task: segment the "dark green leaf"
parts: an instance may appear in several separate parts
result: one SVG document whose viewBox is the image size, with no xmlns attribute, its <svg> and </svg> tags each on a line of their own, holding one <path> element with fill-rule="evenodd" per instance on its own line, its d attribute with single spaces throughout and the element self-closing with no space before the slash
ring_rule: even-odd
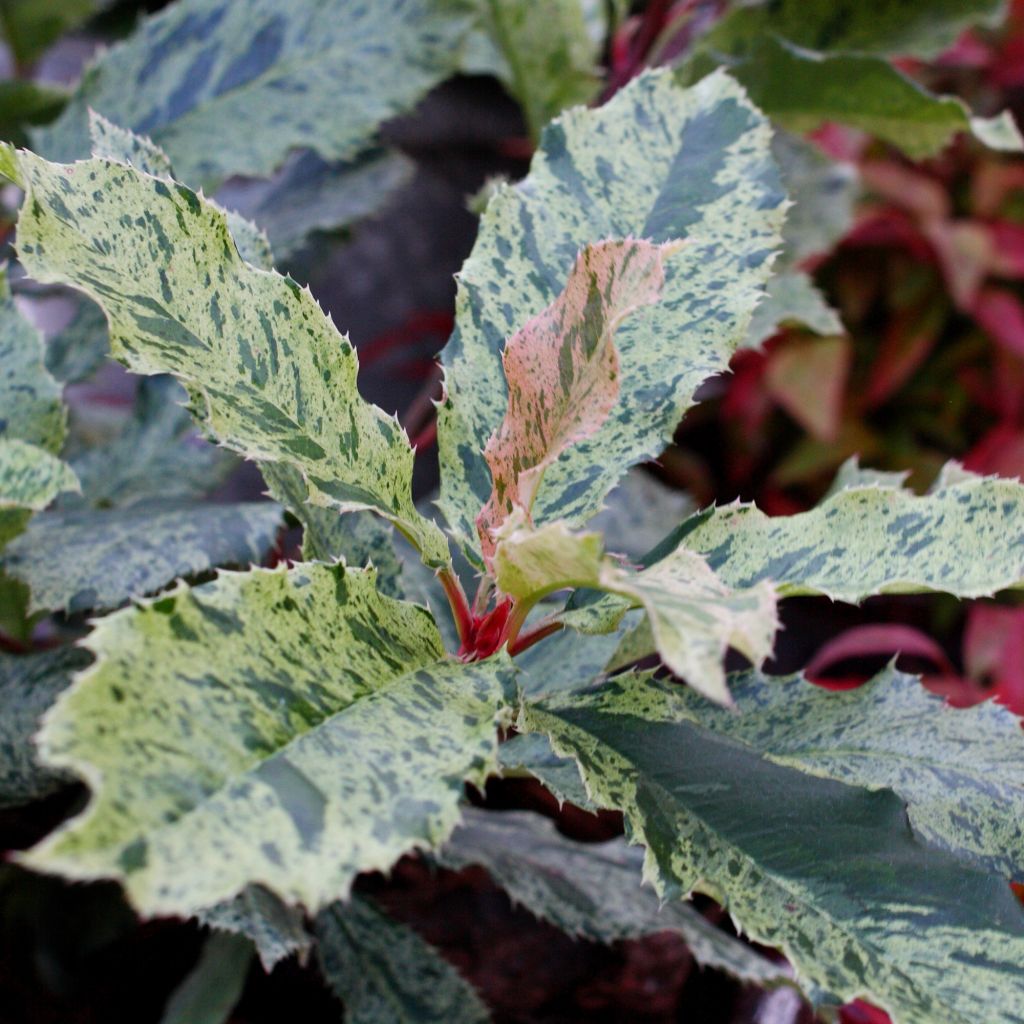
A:
<svg viewBox="0 0 1024 1024">
<path fill-rule="evenodd" d="M 347 1024 L 485 1024 L 491 1018 L 476 992 L 438 952 L 407 926 L 392 919 L 367 898 L 355 894 L 347 904 L 335 904 L 320 913 L 316 921 L 317 947 L 322 970 L 333 991 L 345 1002 Z"/>
<path fill-rule="evenodd" d="M 1 557 L 5 572 L 29 585 L 32 609 L 63 610 L 71 614 L 116 608 L 131 598 L 155 593 L 178 578 L 194 576 L 224 565 L 244 567 L 261 562 L 274 541 L 282 519 L 281 507 L 269 502 L 223 504 L 159 502 L 137 504 L 125 509 L 77 509 L 45 512 L 34 517 L 23 534 L 10 543 Z"/>
</svg>

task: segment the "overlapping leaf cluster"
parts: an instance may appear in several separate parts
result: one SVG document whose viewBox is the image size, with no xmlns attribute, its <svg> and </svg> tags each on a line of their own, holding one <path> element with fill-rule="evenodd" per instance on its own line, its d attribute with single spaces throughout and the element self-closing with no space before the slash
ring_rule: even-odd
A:
<svg viewBox="0 0 1024 1024">
<path fill-rule="evenodd" d="M 20 858 L 24 865 L 78 879 L 117 878 L 140 914 L 198 916 L 221 933 L 167 1012 L 184 1021 L 209 987 L 203 963 L 230 962 L 237 982 L 256 947 L 265 965 L 312 945 L 354 1020 L 486 1020 L 485 1005 L 429 946 L 351 886 L 357 877 L 427 848 L 446 865 L 483 864 L 517 901 L 572 933 L 609 941 L 665 929 L 682 933 L 700 960 L 762 985 L 791 982 L 779 967 L 713 927 L 681 900 L 703 891 L 725 904 L 743 935 L 784 951 L 806 996 L 823 1005 L 867 995 L 903 1022 L 1020 1022 L 1024 917 L 1006 882 L 1024 877 L 1018 825 L 1024 810 L 1024 748 L 1017 721 L 995 706 L 957 714 L 891 669 L 857 692 L 834 694 L 759 671 L 773 648 L 779 600 L 806 593 L 855 602 L 873 594 L 936 590 L 970 598 L 1024 585 L 1024 485 L 949 470 L 927 496 L 851 468 L 819 508 L 777 520 L 743 504 L 697 511 L 646 553 L 587 528 L 631 467 L 659 454 L 703 383 L 751 338 L 782 242 L 788 202 L 767 119 L 736 79 L 718 70 L 689 87 L 669 71 L 644 74 L 599 109 L 571 109 L 546 126 L 528 178 L 496 189 L 461 277 L 438 424 L 445 530 L 412 502 L 413 449 L 397 421 L 359 396 L 357 353 L 308 291 L 274 269 L 265 235 L 200 192 L 234 173 L 269 174 L 299 145 L 350 168 L 375 144 L 377 125 L 475 53 L 508 77 L 535 127 L 566 102 L 594 94 L 583 9 L 568 3 L 544 66 L 569 54 L 570 76 L 551 83 L 536 70 L 538 24 L 524 5 L 417 0 L 337 5 L 349 17 L 325 28 L 316 6 L 181 0 L 91 67 L 61 119 L 28 150 L 0 147 L 0 172 L 25 191 L 15 251 L 27 275 L 81 291 L 104 313 L 111 355 L 137 374 L 176 377 L 195 421 L 210 439 L 258 464 L 271 493 L 305 526 L 305 561 L 165 587 L 219 565 L 258 561 L 281 520 L 278 505 L 194 506 L 218 473 L 214 456 L 195 477 L 178 470 L 184 422 L 167 378 L 152 377 L 121 437 L 67 465 L 58 459 L 65 426 L 57 386 L 44 367 L 41 339 L 4 296 L 0 493 L 5 570 L 28 584 L 35 608 L 105 612 L 79 650 L 3 659 L 3 801 L 29 800 L 76 776 L 91 787 L 89 806 Z M 464 812 L 464 788 L 510 768 L 531 772 L 562 799 L 623 812 L 628 840 L 588 849 L 569 843 L 531 815 Z M 779 59 L 818 66 L 800 47 L 878 53 L 885 20 L 851 20 L 842 39 L 781 7 Z M 771 109 L 771 93 L 758 89 L 763 10 L 743 7 L 710 34 L 704 50 L 732 52 L 736 77 Z M 446 652 L 437 621 L 420 602 L 438 579 L 454 610 L 462 646 Z M 942 18 L 925 26 L 929 49 L 994 5 L 939 6 Z M 450 538 L 480 571 L 481 587 L 471 606 L 451 560 Z M 387 536 L 391 526 L 416 548 L 423 566 L 400 568 Z M 381 74 L 380 49 L 417 57 L 407 74 Z M 795 144 L 775 145 L 789 168 L 817 173 Z M 723 662 L 732 648 L 754 667 L 727 680 Z M 38 762 L 26 737 L 56 692 L 38 735 Z M 80 495 L 41 511 L 80 479 Z M 67 564 L 38 564 L 42 545 Z"/>
</svg>

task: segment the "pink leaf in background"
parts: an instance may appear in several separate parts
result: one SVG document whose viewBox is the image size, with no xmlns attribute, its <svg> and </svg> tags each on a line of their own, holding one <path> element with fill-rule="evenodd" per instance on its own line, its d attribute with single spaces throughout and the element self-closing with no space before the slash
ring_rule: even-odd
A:
<svg viewBox="0 0 1024 1024">
<path fill-rule="evenodd" d="M 900 624 L 889 623 L 867 625 L 850 628 L 823 645 L 806 667 L 806 674 L 813 679 L 821 675 L 830 667 L 847 659 L 875 656 L 879 655 L 889 657 L 901 654 L 925 659 L 933 663 L 941 672 L 951 674 L 955 671 L 943 649 L 930 637 L 914 627 Z"/>
<path fill-rule="evenodd" d="M 974 317 L 982 328 L 999 344 L 1017 356 L 1024 356 L 1024 306 L 1014 293 L 1004 289 L 991 287 L 983 290 L 978 297 L 973 310 Z"/>
</svg>

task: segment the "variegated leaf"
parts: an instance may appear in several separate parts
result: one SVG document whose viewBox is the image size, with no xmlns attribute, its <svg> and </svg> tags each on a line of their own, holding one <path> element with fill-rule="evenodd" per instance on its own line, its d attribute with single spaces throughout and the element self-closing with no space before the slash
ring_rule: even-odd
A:
<svg viewBox="0 0 1024 1024">
<path fill-rule="evenodd" d="M 836 600 L 858 602 L 873 594 L 942 591 L 964 598 L 990 595 L 1001 589 L 1024 586 L 1024 485 L 1014 480 L 971 476 L 929 495 L 919 496 L 887 485 L 848 486 L 809 511 L 791 516 L 769 517 L 752 505 L 737 503 L 700 512 L 679 526 L 675 539 L 688 549 L 703 554 L 713 570 L 731 587 L 748 587 L 769 579 L 779 587 L 781 595 L 822 594 Z"/>
<path fill-rule="evenodd" d="M 93 302 L 83 297 L 70 321 L 49 339 L 46 350 L 46 365 L 51 374 L 62 383 L 76 383 L 93 375 L 103 364 L 108 354 L 109 344 L 106 318 L 100 308 Z"/>
<path fill-rule="evenodd" d="M 596 813 L 599 809 L 591 800 L 580 777 L 580 772 L 574 760 L 555 755 L 547 736 L 541 733 L 517 734 L 499 747 L 499 762 L 504 775 L 526 772 L 538 779 L 558 800 L 560 804 L 567 802 L 579 807 Z"/>
<path fill-rule="evenodd" d="M 663 484 L 643 468 L 637 467 L 628 472 L 606 499 L 605 506 L 587 525 L 589 529 L 602 534 L 608 550 L 635 563 L 663 539 L 667 531 L 667 525 L 680 522 L 696 509 L 692 498 L 686 493 Z"/>
<path fill-rule="evenodd" d="M 783 233 L 784 246 L 775 267 L 778 271 L 794 268 L 809 257 L 827 253 L 853 224 L 854 207 L 859 191 L 858 173 L 855 165 L 827 158 L 817 146 L 797 136 L 777 130 L 772 139 L 772 153 L 781 171 L 783 183 L 794 205 L 788 212 Z"/>
<path fill-rule="evenodd" d="M 255 946 L 264 970 L 269 972 L 281 961 L 295 954 L 304 959 L 312 945 L 313 937 L 306 929 L 302 911 L 286 905 L 271 892 L 259 885 L 249 885 L 233 899 L 199 912 L 198 917 L 201 923 L 215 930 L 243 936 Z"/>
<path fill-rule="evenodd" d="M 679 695 L 678 705 L 698 726 L 751 748 L 772 761 L 815 775 L 872 789 L 891 788 L 906 802 L 912 828 L 929 842 L 973 859 L 992 872 L 1024 880 L 1024 739 L 1019 718 L 993 702 L 956 710 L 922 687 L 918 678 L 888 668 L 857 689 L 835 693 L 810 684 L 799 675 L 776 679 L 753 672 L 730 676 L 730 688 L 740 714 L 726 714 L 686 695 Z"/>
<path fill-rule="evenodd" d="M 65 412 L 61 397 L 61 389 L 44 365 L 44 337 L 18 310 L 10 293 L 4 268 L 0 267 L 0 440 L 17 439 L 39 447 L 54 455 L 60 452 L 65 436 Z"/>
<path fill-rule="evenodd" d="M 701 42 L 712 48 L 734 54 L 744 52 L 767 35 L 776 34 L 808 50 L 823 51 L 844 51 L 901 56 L 936 57 L 953 44 L 964 30 L 972 26 L 997 27 L 1005 16 L 1005 0 L 874 0 L 870 4 L 859 0 L 778 0 L 769 7 L 745 5 L 734 10 L 717 24 Z"/>
<path fill-rule="evenodd" d="M 861 467 L 857 456 L 851 456 L 840 467 L 824 499 L 826 499 L 845 489 L 875 486 L 901 489 L 910 475 L 909 471 L 887 471 Z"/>
<path fill-rule="evenodd" d="M 131 598 L 155 593 L 179 578 L 197 575 L 220 566 L 243 566 L 260 563 L 272 546 L 283 519 L 281 507 L 269 502 L 210 504 L 183 502 L 148 502 L 121 509 L 78 509 L 44 512 L 32 518 L 24 533 L 11 542 L 0 557 L 0 567 L 29 586 L 31 594 L 30 610 L 59 610 L 72 614 L 116 608 Z"/>
<path fill-rule="evenodd" d="M 179 502 L 202 497 L 219 486 L 237 465 L 237 461 L 226 451 L 198 439 L 192 418 L 183 406 L 185 393 L 173 379 L 166 375 L 139 379 L 131 415 L 116 436 L 106 442 L 90 447 L 71 459 L 71 465 L 80 481 L 82 492 L 80 496 L 62 498 L 59 507 L 65 509 L 89 506 L 100 508 L 123 508 L 157 500 Z"/>
<path fill-rule="evenodd" d="M 662 301 L 625 321 L 615 338 L 620 364 L 620 397 L 614 413 L 593 436 L 569 449 L 546 473 L 533 509 L 537 523 L 563 518 L 577 525 L 592 517 L 626 468 L 658 453 L 670 437 L 697 387 L 707 376 L 724 369 L 744 335 L 768 274 L 786 203 L 770 153 L 768 124 L 729 77 L 714 74 L 688 91 L 663 72 L 642 75 L 598 111 L 571 110 L 548 126 L 528 177 L 514 187 L 499 187 L 483 216 L 478 240 L 459 277 L 455 331 L 444 354 L 447 396 L 439 411 L 439 448 L 443 475 L 440 505 L 451 527 L 471 550 L 476 547 L 474 520 L 492 487 L 482 449 L 506 413 L 507 397 L 500 357 L 506 338 L 556 300 L 580 248 L 603 238 L 643 237 L 657 243 L 683 237 L 689 242 L 667 268 Z"/>
<path fill-rule="evenodd" d="M 840 334 L 844 332 L 842 321 L 813 283 L 809 275 L 801 271 L 788 271 L 775 275 L 768 283 L 765 296 L 759 304 L 752 319 L 744 345 L 748 347 L 756 347 L 783 327 L 792 324 L 799 324 L 820 335 Z"/>
<path fill-rule="evenodd" d="M 0 654 L 0 807 L 16 806 L 49 794 L 70 778 L 66 773 L 47 768 L 39 764 L 33 738 L 44 712 L 70 683 L 72 672 L 89 664 L 88 653 L 72 646 L 39 653 L 23 655 Z"/>
<path fill-rule="evenodd" d="M 653 889 L 641 884 L 643 853 L 620 838 L 601 843 L 578 843 L 561 836 L 553 821 L 531 812 L 494 813 L 471 808 L 465 812 L 464 821 L 437 855 L 442 864 L 454 869 L 481 864 L 514 901 L 569 934 L 605 944 L 670 930 L 682 936 L 698 963 L 724 971 L 744 981 L 766 986 L 789 981 L 785 966 L 770 961 L 716 927 L 689 904 L 676 899 L 663 904 Z"/>
<path fill-rule="evenodd" d="M 583 641 L 574 629 L 563 630 L 517 655 L 516 664 L 520 672 L 519 683 L 523 693 L 534 698 L 555 693 L 575 691 L 589 685 L 601 674 L 619 649 L 624 637 L 634 630 L 643 617 L 643 611 L 635 610 L 624 613 L 617 625 L 605 633 L 591 633 Z"/>
<path fill-rule="evenodd" d="M 143 23 L 127 41 L 111 48 L 88 69 L 62 117 L 34 137 L 40 151 L 64 163 L 89 155 L 87 112 L 94 109 L 117 124 L 149 136 L 169 154 L 180 177 L 194 187 L 210 188 L 234 174 L 269 175 L 294 147 L 312 147 L 327 159 L 347 159 L 366 148 L 381 121 L 413 107 L 423 94 L 458 69 L 463 38 L 471 24 L 464 0 L 291 0 L 286 9 L 272 0 L 181 0 Z"/>
<path fill-rule="evenodd" d="M 514 509 L 521 508 L 528 518 L 545 472 L 570 446 L 596 434 L 613 409 L 619 396 L 619 362 L 613 336 L 626 317 L 659 300 L 665 277 L 664 260 L 680 246 L 676 243 L 655 244 L 632 240 L 604 241 L 589 245 L 579 253 L 565 287 L 553 303 L 511 336 L 501 357 L 509 395 L 505 417 L 483 450 L 493 480 L 492 492 L 476 521 L 485 562 L 491 566 L 496 533 Z"/>
<path fill-rule="evenodd" d="M 528 0 L 483 0 L 479 4 L 481 24 L 477 34 L 468 41 L 463 69 L 467 73 L 490 73 L 498 77 L 520 104 L 531 135 L 536 139 L 545 125 L 565 108 L 589 102 L 596 94 L 600 85 L 597 69 L 597 60 L 603 39 L 596 41 L 589 34 L 582 0 L 553 0 L 541 5 Z"/>
<path fill-rule="evenodd" d="M 42 281 L 66 283 L 84 291 L 104 308 L 110 322 L 113 354 L 138 373 L 171 372 L 186 385 L 203 425 L 225 446 L 256 460 L 294 466 L 305 476 L 312 502 L 344 511 L 369 507 L 386 516 L 417 545 L 428 564 L 441 565 L 448 561 L 447 542 L 438 528 L 414 509 L 410 493 L 413 452 L 396 420 L 361 399 L 356 386 L 358 363 L 353 346 L 337 331 L 308 291 L 288 278 L 251 266 L 240 257 L 221 210 L 187 188 L 108 160 L 94 159 L 67 168 L 9 148 L 0 152 L 0 170 L 20 181 L 28 194 L 18 225 L 18 250 L 27 270 Z"/>
<path fill-rule="evenodd" d="M 970 132 L 991 148 L 1018 151 L 1024 147 L 1020 134 L 1008 112 L 993 121 L 974 118 L 966 104 L 957 97 L 931 94 L 881 57 L 856 53 L 815 54 L 771 34 L 760 37 L 749 55 L 730 65 L 730 71 L 747 90 L 754 102 L 784 128 L 801 135 L 833 121 L 857 128 L 895 145 L 916 160 L 938 153 L 957 132 Z M 699 62 L 697 74 L 708 66 Z"/>
<path fill-rule="evenodd" d="M 415 164 L 403 154 L 374 147 L 349 160 L 326 161 L 311 150 L 293 154 L 272 181 L 254 181 L 230 190 L 224 197 L 225 203 L 260 226 L 266 233 L 276 257 L 286 261 L 305 249 L 317 232 L 346 229 L 377 211 L 404 185 L 411 180 Z"/>
<path fill-rule="evenodd" d="M 387 524 L 371 513 L 357 512 L 342 514 L 336 510 L 317 506 L 308 501 L 308 490 L 299 472 L 293 467 L 277 464 L 263 466 L 263 473 L 270 493 L 287 506 L 303 526 L 302 552 L 305 559 L 331 562 L 340 558 L 350 565 L 362 567 L 372 563 L 377 571 L 378 590 L 392 597 L 404 597 L 399 580 L 402 568 L 395 551 L 392 532 Z"/>
<path fill-rule="evenodd" d="M 590 795 L 601 806 L 623 810 L 629 838 L 646 846 L 645 875 L 667 899 L 702 890 L 724 903 L 740 928 L 755 941 L 783 949 L 810 995 L 818 1002 L 840 1002 L 860 996 L 888 1010 L 897 1024 L 975 1024 L 1019 1024 L 1024 985 L 1019 966 L 1024 954 L 1024 912 L 1005 881 L 916 838 L 907 826 L 905 806 L 889 789 L 873 790 L 813 776 L 769 761 L 749 747 L 693 724 L 688 698 L 680 688 L 646 675 L 611 678 L 590 692 L 526 705 L 520 727 L 549 734 L 556 752 L 577 760 Z"/>
<path fill-rule="evenodd" d="M 749 587 L 733 589 L 719 579 L 701 556 L 681 548 L 639 573 L 632 573 L 604 555 L 601 538 L 595 533 L 575 534 L 559 522 L 533 530 L 509 520 L 495 556 L 496 581 L 500 589 L 522 602 L 533 602 L 539 595 L 568 587 L 594 588 L 618 595 L 561 615 L 563 622 L 584 632 L 604 633 L 614 629 L 630 606 L 642 606 L 647 614 L 654 646 L 666 665 L 709 699 L 726 704 L 730 702 L 722 662 L 728 646 L 737 649 L 758 666 L 770 655 L 778 625 L 775 588 L 766 580 Z"/>
<path fill-rule="evenodd" d="M 0 514 L 15 510 L 39 510 L 46 507 L 59 493 L 80 488 L 78 481 L 70 467 L 43 448 L 18 439 L 0 438 Z"/>
<path fill-rule="evenodd" d="M 102 618 L 86 642 L 98 658 L 47 715 L 39 740 L 45 763 L 84 776 L 94 793 L 87 809 L 21 858 L 32 867 L 76 878 L 119 878 L 142 914 L 190 914 L 231 898 L 253 882 L 312 910 L 344 896 L 360 871 L 385 869 L 404 853 L 443 841 L 456 823 L 465 780 L 479 783 L 495 765 L 496 727 L 511 699 L 511 667 L 503 658 L 467 665 L 443 658 L 436 628 L 425 609 L 379 595 L 372 571 L 307 563 L 290 568 L 221 575 L 215 582 L 193 589 L 181 586 L 164 597 Z"/>
<path fill-rule="evenodd" d="M 319 914 L 315 925 L 318 955 L 324 976 L 336 995 L 345 1002 L 345 1024 L 487 1024 L 491 1016 L 475 991 L 437 951 L 409 927 L 393 919 L 368 898 L 354 894 L 348 903 L 332 905 Z"/>
</svg>

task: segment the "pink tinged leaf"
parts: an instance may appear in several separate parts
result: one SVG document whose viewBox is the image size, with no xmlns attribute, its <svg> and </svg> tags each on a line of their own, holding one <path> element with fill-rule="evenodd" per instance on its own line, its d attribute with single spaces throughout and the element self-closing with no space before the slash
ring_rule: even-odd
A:
<svg viewBox="0 0 1024 1024">
<path fill-rule="evenodd" d="M 824 675 L 830 667 L 848 659 L 878 656 L 890 657 L 898 655 L 921 658 L 930 662 L 942 673 L 951 674 L 955 672 L 944 650 L 933 639 L 914 627 L 892 623 L 882 624 L 870 624 L 851 628 L 824 644 L 817 652 L 806 668 L 806 673 L 811 679 Z"/>
<path fill-rule="evenodd" d="M 962 310 L 969 310 L 976 301 L 984 280 L 992 269 L 994 242 L 992 233 L 988 226 L 978 222 L 967 220 L 939 221 L 925 224 L 921 230 L 934 247 L 941 270 L 954 303 Z"/>
<path fill-rule="evenodd" d="M 842 417 L 845 386 L 852 359 L 850 340 L 844 337 L 821 338 L 796 338 L 774 350 L 769 357 L 765 378 L 767 392 L 814 437 L 827 442 L 834 442 L 838 435 Z"/>
<path fill-rule="evenodd" d="M 973 311 L 975 318 L 979 324 L 994 340 L 1008 351 L 1018 356 L 1024 356 L 1024 306 L 1014 294 L 1007 290 L 991 287 L 983 290 L 978 298 Z"/>
<path fill-rule="evenodd" d="M 976 681 L 992 681 L 998 700 L 1017 714 L 1024 714 L 1024 608 L 1008 607 L 979 603 L 971 609 L 964 635 L 964 659 L 966 672 Z"/>
<path fill-rule="evenodd" d="M 552 304 L 508 339 L 502 358 L 509 394 L 505 417 L 483 451 L 493 479 L 492 492 L 476 521 L 485 559 L 490 568 L 495 546 L 494 534 L 516 506 L 529 513 L 545 470 L 570 446 L 595 434 L 613 410 L 619 394 L 619 366 L 613 333 L 628 315 L 659 300 L 664 281 L 664 260 L 684 243 L 677 241 L 660 244 L 639 240 L 603 241 L 588 246 L 579 253 L 564 290 Z"/>
</svg>

